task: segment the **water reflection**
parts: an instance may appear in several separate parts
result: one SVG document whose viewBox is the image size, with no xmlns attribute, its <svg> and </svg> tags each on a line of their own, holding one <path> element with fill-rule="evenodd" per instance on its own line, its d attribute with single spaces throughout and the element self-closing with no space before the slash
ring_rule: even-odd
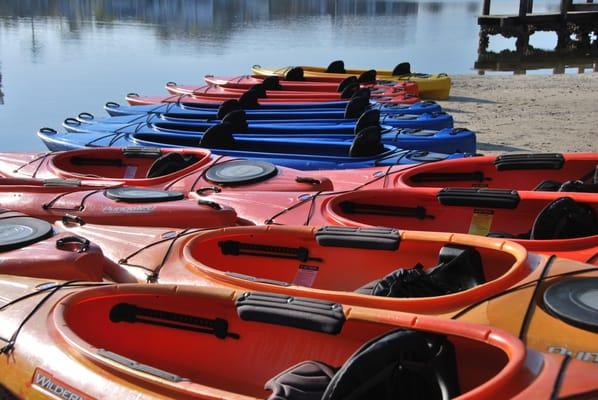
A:
<svg viewBox="0 0 598 400">
<path fill-rule="evenodd" d="M 4 94 L 2 90 L 2 74 L 0 71 L 0 105 L 3 105 L 4 103 Z M 0 66 L 1 68 L 1 63 Z"/>
</svg>

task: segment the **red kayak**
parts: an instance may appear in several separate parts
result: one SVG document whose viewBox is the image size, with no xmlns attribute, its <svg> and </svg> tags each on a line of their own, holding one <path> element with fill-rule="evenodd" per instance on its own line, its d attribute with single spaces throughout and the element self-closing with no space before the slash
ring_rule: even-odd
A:
<svg viewBox="0 0 598 400">
<path fill-rule="evenodd" d="M 386 84 L 381 84 L 369 82 L 360 82 L 357 77 L 353 77 L 347 78 L 340 82 L 336 82 L 322 81 L 317 78 L 305 78 L 301 81 L 289 80 L 275 76 L 266 77 L 253 75 L 216 77 L 212 75 L 207 75 L 203 77 L 207 84 L 211 86 L 215 86 L 247 90 L 259 84 L 263 85 L 268 90 L 300 91 L 323 92 L 333 92 L 340 93 L 348 86 L 354 84 L 359 84 L 361 88 L 369 88 L 374 90 L 392 88 L 418 97 L 419 93 L 417 84 L 413 82 L 398 82 L 390 81 Z"/>
<path fill-rule="evenodd" d="M 358 85 L 346 88 L 342 93 L 334 92 L 299 91 L 277 90 L 266 90 L 262 85 L 257 85 L 248 90 L 256 90 L 260 98 L 273 99 L 283 99 L 292 102 L 300 100 L 304 102 L 327 101 L 337 101 L 351 98 L 359 90 L 367 90 L 372 99 L 380 103 L 384 103 L 403 104 L 413 99 L 420 100 L 417 97 L 406 93 L 399 88 L 388 87 L 376 88 L 368 88 L 360 89 Z M 173 82 L 166 83 L 166 90 L 173 95 L 191 95 L 195 97 L 225 99 L 239 99 L 248 89 L 241 89 L 224 87 L 185 85 L 178 85 Z"/>
<path fill-rule="evenodd" d="M 385 226 L 402 229 L 426 231 L 442 231 L 508 238 L 523 245 L 530 251 L 552 254 L 585 262 L 598 263 L 598 196 L 586 193 L 561 193 L 469 188 L 456 188 L 411 190 L 403 189 L 378 189 L 316 194 L 292 192 L 281 193 L 267 192 L 254 193 L 246 192 L 241 195 L 234 193 L 211 193 L 200 198 L 233 207 L 242 221 L 247 224 L 374 226 Z"/>
<path fill-rule="evenodd" d="M 497 156 L 474 157 L 458 159 L 436 163 L 420 164 L 401 174 L 396 174 L 390 181 L 388 187 L 402 187 L 417 188 L 442 187 L 450 185 L 452 187 L 472 187 L 505 188 L 530 191 L 567 192 L 583 192 L 598 193 L 598 153 L 533 153 L 531 154 L 509 154 Z"/>
<path fill-rule="evenodd" d="M 107 187 L 105 181 L 95 182 L 84 182 L 77 180 L 46 180 L 2 178 L 0 182 L 0 207 L 24 213 L 33 217 L 53 222 L 59 219 L 72 223 L 118 224 L 136 226 L 198 227 L 214 227 L 236 225 L 236 214 L 234 210 L 210 201 L 186 198 L 185 193 L 146 188 L 138 188 L 119 186 Z"/>
<path fill-rule="evenodd" d="M 111 272 L 119 268 L 105 257 L 100 248 L 83 237 L 66 233 L 57 233 L 48 222 L 19 213 L 4 209 L 0 209 L 0 274 L 14 275 L 52 279 L 102 281 L 105 272 Z"/>
<path fill-rule="evenodd" d="M 186 192 L 209 190 L 294 191 L 333 191 L 333 184 L 326 176 L 326 171 L 305 172 L 279 166 L 263 161 L 238 159 L 224 156 L 213 156 L 208 149 L 184 149 L 129 147 L 127 148 L 91 148 L 63 152 L 39 153 L 0 153 L 0 175 L 17 178 L 56 179 L 76 179 L 104 186 L 123 185 Z M 357 171 L 346 185 L 351 187 L 351 181 L 361 182 L 364 178 Z M 341 177 L 341 171 L 329 171 L 336 176 Z"/>
</svg>

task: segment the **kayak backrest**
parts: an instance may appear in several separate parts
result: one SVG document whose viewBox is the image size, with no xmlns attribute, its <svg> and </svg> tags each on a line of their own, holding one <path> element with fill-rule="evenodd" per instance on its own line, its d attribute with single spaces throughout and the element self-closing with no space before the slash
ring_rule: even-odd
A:
<svg viewBox="0 0 598 400">
<path fill-rule="evenodd" d="M 357 77 L 352 75 L 342 80 L 337 87 L 337 92 L 341 93 L 344 89 L 350 85 L 357 83 L 359 83 Z"/>
<path fill-rule="evenodd" d="M 325 71 L 327 73 L 346 73 L 344 62 L 343 60 L 336 60 L 331 62 L 328 66 Z"/>
<path fill-rule="evenodd" d="M 592 236 L 598 234 L 598 222 L 595 211 L 589 205 L 579 203 L 568 197 L 561 197 L 548 204 L 538 215 L 531 230 L 530 239 L 537 240 L 563 239 Z"/>
<path fill-rule="evenodd" d="M 189 166 L 198 161 L 197 157 L 192 154 L 182 154 L 178 152 L 169 152 L 157 158 L 151 165 L 146 175 L 146 178 L 152 178 L 164 176 L 181 170 Z"/>
<path fill-rule="evenodd" d="M 361 83 L 375 83 L 376 81 L 377 73 L 376 75 L 376 70 L 372 69 L 371 70 L 365 71 L 359 75 L 358 80 Z"/>
<path fill-rule="evenodd" d="M 246 117 L 246 113 L 242 110 L 234 110 L 229 113 L 222 119 L 222 123 L 227 123 L 231 125 L 236 131 L 243 131 L 248 129 L 248 123 Z"/>
<path fill-rule="evenodd" d="M 266 90 L 262 83 L 252 86 L 250 90 L 254 91 L 258 98 L 266 98 L 267 96 Z"/>
<path fill-rule="evenodd" d="M 382 129 L 378 126 L 372 126 L 362 130 L 356 134 L 352 144 L 349 150 L 349 155 L 352 157 L 368 157 L 380 154 L 385 151 L 385 147 L 381 142 L 381 133 Z"/>
<path fill-rule="evenodd" d="M 352 98 L 363 97 L 369 100 L 371 97 L 371 91 L 367 88 L 361 88 L 359 89 L 353 93 Z"/>
<path fill-rule="evenodd" d="M 341 99 L 348 99 L 353 97 L 356 92 L 360 90 L 360 86 L 359 83 L 355 82 L 346 86 L 343 90 L 340 95 Z"/>
<path fill-rule="evenodd" d="M 395 67 L 392 72 L 393 77 L 394 76 L 398 76 L 411 74 L 411 67 L 409 62 L 402 62 L 395 66 Z"/>
<path fill-rule="evenodd" d="M 199 146 L 207 148 L 230 149 L 234 149 L 236 146 L 236 142 L 233 136 L 233 128 L 231 124 L 227 123 L 220 123 L 222 124 L 215 125 L 207 129 L 204 133 L 200 141 Z"/>
<path fill-rule="evenodd" d="M 241 105 L 238 100 L 232 99 L 231 99 L 224 101 L 218 108 L 217 115 L 217 119 L 218 119 L 222 120 L 226 115 L 233 111 L 242 109 Z"/>
<path fill-rule="evenodd" d="M 345 109 L 344 118 L 347 119 L 356 119 L 360 117 L 368 108 L 369 104 L 369 100 L 365 97 L 355 97 L 350 100 Z"/>
<path fill-rule="evenodd" d="M 255 90 L 251 89 L 244 93 L 239 97 L 238 101 L 241 107 L 245 109 L 254 108 L 258 107 L 259 105 L 258 99 L 259 99 L 258 93 Z"/>
<path fill-rule="evenodd" d="M 303 68 L 299 67 L 291 67 L 286 73 L 284 77 L 285 80 L 292 81 L 303 81 L 305 80 L 304 76 L 304 72 Z"/>
<path fill-rule="evenodd" d="M 322 397 L 322 400 L 338 400 L 375 399 L 386 400 L 402 398 L 449 399 L 460 394 L 457 372 L 457 366 L 454 345 L 444 336 L 400 329 L 386 333 L 366 343 L 352 355 L 334 375 Z"/>
<path fill-rule="evenodd" d="M 380 111 L 377 109 L 368 110 L 361 115 L 357 121 L 353 132 L 357 135 L 358 133 L 366 128 L 374 126 L 379 126 L 380 116 Z"/>
<path fill-rule="evenodd" d="M 265 78 L 264 78 L 261 84 L 267 90 L 282 90 L 282 86 L 280 84 L 279 78 L 276 76 L 269 76 Z"/>
</svg>

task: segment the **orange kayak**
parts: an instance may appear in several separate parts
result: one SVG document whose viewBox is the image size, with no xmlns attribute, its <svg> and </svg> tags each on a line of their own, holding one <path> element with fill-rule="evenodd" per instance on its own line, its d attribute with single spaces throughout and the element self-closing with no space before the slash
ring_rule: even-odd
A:
<svg viewBox="0 0 598 400">
<path fill-rule="evenodd" d="M 0 208 L 9 209 L 51 222 L 61 219 L 76 224 L 92 223 L 103 224 L 118 224 L 134 226 L 213 227 L 236 225 L 237 218 L 234 210 L 211 201 L 187 198 L 183 192 L 169 191 L 159 189 L 118 186 L 106 186 L 106 182 L 88 182 L 77 180 L 47 180 L 0 178 Z"/>
<path fill-rule="evenodd" d="M 206 75 L 203 80 L 210 86 L 215 86 L 248 90 L 256 85 L 260 84 L 268 90 L 303 91 L 328 92 L 334 92 L 341 93 L 348 85 L 358 84 L 363 88 L 369 88 L 374 90 L 383 89 L 390 87 L 415 96 L 419 96 L 419 90 L 417 84 L 413 82 L 401 82 L 391 81 L 381 84 L 373 82 L 365 82 L 361 81 L 355 76 L 347 78 L 339 82 L 323 81 L 316 78 L 307 78 L 303 77 L 302 80 L 289 80 L 282 77 L 272 76 L 266 77 L 254 75 L 235 76 L 225 77 L 220 76 Z"/>
<path fill-rule="evenodd" d="M 404 173 L 395 175 L 387 187 L 408 187 L 412 188 L 429 187 L 478 187 L 515 189 L 519 191 L 588 192 L 598 193 L 598 153 L 533 153 L 531 154 L 510 154 L 495 156 L 474 157 L 435 163 L 421 164 L 410 169 Z"/>
<path fill-rule="evenodd" d="M 201 191 L 211 187 L 215 190 L 288 191 L 324 191 L 333 189 L 332 182 L 326 176 L 326 172 L 308 172 L 277 166 L 267 162 L 212 155 L 208 149 L 169 149 L 134 147 L 127 148 L 92 148 L 62 152 L 38 153 L 0 153 L 0 175 L 18 178 L 24 177 L 42 179 L 83 179 L 88 182 L 100 182 L 106 186 L 123 185 L 186 192 Z M 358 182 L 364 179 L 358 173 L 350 180 Z M 340 176 L 340 171 L 331 171 L 335 176 Z"/>
<path fill-rule="evenodd" d="M 241 96 L 248 90 L 256 90 L 260 98 L 282 99 L 293 100 L 304 100 L 305 102 L 320 101 L 336 101 L 345 99 L 349 99 L 359 90 L 367 90 L 372 99 L 381 103 L 402 103 L 407 99 L 417 97 L 412 94 L 406 92 L 400 87 L 385 86 L 361 88 L 359 84 L 350 85 L 340 92 L 330 91 L 297 90 L 275 89 L 267 89 L 261 84 L 256 85 L 248 89 L 223 86 L 217 86 L 179 85 L 174 82 L 168 82 L 165 88 L 170 94 L 177 95 L 189 95 L 202 97 L 229 98 L 237 99 Z"/>
<path fill-rule="evenodd" d="M 256 193 L 246 192 L 241 196 L 234 193 L 207 193 L 200 198 L 232 207 L 246 224 L 313 225 L 317 226 L 332 225 L 363 227 L 368 226 L 384 226 L 401 229 L 428 231 L 442 231 L 508 238 L 521 244 L 529 250 L 590 263 L 598 263 L 598 197 L 591 193 L 515 191 L 503 189 L 465 188 L 420 188 L 416 190 L 408 188 L 394 189 L 376 189 L 327 193 L 287 192 L 280 193 L 268 192 Z"/>
<path fill-rule="evenodd" d="M 59 282 L 3 276 L 0 280 L 1 299 L 0 336 L 6 341 L 2 347 L 0 384 L 16 396 L 31 399 L 51 398 L 108 399 L 138 398 L 217 399 L 255 400 L 260 399 L 292 399 L 288 393 L 309 391 L 313 398 L 331 399 L 366 398 L 440 399 L 537 398 L 565 398 L 576 395 L 596 395 L 598 367 L 559 355 L 539 353 L 528 349 L 512 335 L 495 328 L 402 313 L 391 313 L 311 299 L 264 293 L 239 292 L 221 288 L 203 288 L 167 285 L 116 285 Z"/>
<path fill-rule="evenodd" d="M 100 248 L 83 237 L 63 232 L 58 234 L 48 222 L 27 216 L 27 215 L 7 210 L 0 210 L 0 274 L 5 274 L 64 280 L 75 280 L 102 281 L 105 272 L 114 270 L 115 265 L 105 258 Z"/>
<path fill-rule="evenodd" d="M 590 297 L 598 281 L 598 267 L 576 261 L 529 253 L 521 246 L 509 240 L 450 233 L 406 231 L 380 228 L 254 226 L 227 228 L 202 232 L 132 229 L 86 225 L 70 231 L 99 243 L 109 258 L 118 262 L 121 270 L 115 280 L 230 287 L 244 290 L 273 292 L 293 296 L 305 296 L 371 308 L 426 314 L 484 324 L 503 329 L 520 336 L 528 346 L 540 351 L 570 353 L 585 361 L 598 361 L 592 357 L 598 352 L 597 322 L 598 310 Z M 559 285 L 573 285 L 572 291 L 579 300 L 575 305 L 559 303 Z M 575 313 L 584 310 L 586 314 L 580 323 Z M 114 238 L 109 237 L 105 232 L 115 232 Z"/>
</svg>

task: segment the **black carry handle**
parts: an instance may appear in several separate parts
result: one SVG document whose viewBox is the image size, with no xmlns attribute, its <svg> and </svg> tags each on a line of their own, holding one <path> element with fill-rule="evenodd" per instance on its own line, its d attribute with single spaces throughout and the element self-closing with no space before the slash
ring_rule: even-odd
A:
<svg viewBox="0 0 598 400">
<path fill-rule="evenodd" d="M 237 313 L 242 320 L 254 321 L 292 327 L 331 334 L 338 334 L 344 325 L 345 317 L 342 305 L 327 301 L 267 293 L 245 293 L 236 300 Z"/>
<path fill-rule="evenodd" d="M 542 169 L 561 169 L 565 161 L 563 155 L 559 153 L 535 153 L 533 154 L 507 154 L 496 157 L 494 164 L 497 170 L 519 170 Z"/>
<path fill-rule="evenodd" d="M 516 208 L 519 204 L 520 198 L 516 190 L 502 189 L 468 188 L 443 188 L 437 195 L 437 199 L 442 205 L 449 206 L 461 206 L 512 209 Z"/>
<path fill-rule="evenodd" d="M 316 240 L 320 246 L 329 247 L 339 247 L 378 250 L 397 250 L 400 242 L 400 234 L 399 230 L 390 228 L 361 228 L 345 227 L 328 226 L 320 228 L 316 231 L 315 236 Z"/>
<path fill-rule="evenodd" d="M 228 321 L 224 319 L 220 318 L 211 319 L 189 315 L 154 309 L 139 307 L 133 304 L 127 303 L 118 303 L 111 309 L 109 317 L 111 321 L 117 323 L 121 322 L 136 323 L 142 323 L 170 328 L 210 334 L 222 339 L 229 337 L 236 339 L 240 338 L 238 334 L 228 332 Z"/>
<path fill-rule="evenodd" d="M 296 259 L 303 262 L 311 260 L 316 262 L 318 259 L 309 257 L 309 249 L 302 247 L 292 247 L 274 246 L 239 242 L 239 241 L 228 240 L 226 241 L 220 241 L 218 244 L 223 255 L 230 255 L 234 256 L 245 255 L 264 257 L 290 259 Z"/>
<path fill-rule="evenodd" d="M 321 181 L 319 179 L 308 177 L 299 177 L 299 176 L 294 180 L 298 183 L 304 183 L 313 185 L 317 185 L 321 184 Z"/>
<path fill-rule="evenodd" d="M 163 152 L 158 148 L 148 147 L 144 147 L 138 146 L 140 147 L 131 146 L 133 147 L 126 147 L 122 149 L 122 153 L 125 157 L 140 158 L 157 158 L 161 156 Z"/>
<path fill-rule="evenodd" d="M 403 217 L 413 217 L 421 220 L 426 219 L 433 219 L 434 217 L 428 214 L 425 208 L 420 206 L 412 207 L 408 207 L 384 205 L 374 204 L 360 203 L 348 201 L 345 201 L 338 204 L 342 211 L 348 214 L 364 214 Z"/>
<path fill-rule="evenodd" d="M 65 214 L 62 218 L 62 223 L 66 225 L 75 224 L 76 224 L 81 226 L 85 224 L 85 222 L 81 217 L 69 214 Z"/>
<path fill-rule="evenodd" d="M 91 242 L 87 239 L 79 236 L 69 236 L 61 238 L 56 241 L 56 248 L 61 250 L 70 251 L 71 249 L 75 249 L 77 253 L 81 253 L 89 251 L 88 250 Z"/>
<path fill-rule="evenodd" d="M 477 182 L 490 181 L 491 179 L 484 176 L 484 173 L 480 171 L 472 172 L 438 173 L 423 173 L 417 174 L 411 177 L 411 181 L 420 183 L 421 182 L 439 182 L 462 181 L 472 181 Z"/>
</svg>

